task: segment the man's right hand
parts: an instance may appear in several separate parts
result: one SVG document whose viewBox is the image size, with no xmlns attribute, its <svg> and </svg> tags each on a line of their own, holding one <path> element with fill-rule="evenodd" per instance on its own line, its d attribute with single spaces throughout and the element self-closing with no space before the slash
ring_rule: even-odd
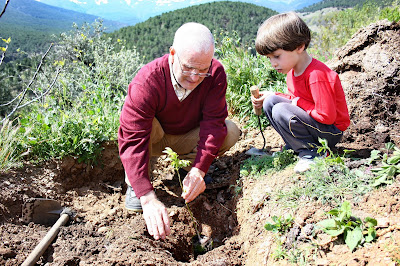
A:
<svg viewBox="0 0 400 266">
<path fill-rule="evenodd" d="M 141 203 L 143 211 L 143 214 L 149 234 L 153 236 L 156 240 L 160 239 L 165 239 L 170 233 L 170 222 L 168 213 L 166 208 L 163 203 L 158 200 L 156 196 L 154 191 L 151 191 L 141 197 L 140 198 Z"/>
</svg>

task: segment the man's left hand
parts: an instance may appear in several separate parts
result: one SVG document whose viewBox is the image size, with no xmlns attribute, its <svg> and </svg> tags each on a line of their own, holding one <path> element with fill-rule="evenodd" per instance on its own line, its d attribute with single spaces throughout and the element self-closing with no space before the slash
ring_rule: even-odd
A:
<svg viewBox="0 0 400 266">
<path fill-rule="evenodd" d="M 186 203 L 190 202 L 195 199 L 198 195 L 205 191 L 206 185 L 204 181 L 204 179 L 205 173 L 199 169 L 194 167 L 188 172 L 188 173 L 184 179 L 183 182 L 183 191 L 182 196 L 185 200 Z"/>
</svg>

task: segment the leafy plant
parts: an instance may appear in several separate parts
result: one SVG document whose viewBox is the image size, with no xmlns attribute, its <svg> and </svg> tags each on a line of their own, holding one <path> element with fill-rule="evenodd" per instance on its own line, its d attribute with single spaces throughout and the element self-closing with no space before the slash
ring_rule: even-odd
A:
<svg viewBox="0 0 400 266">
<path fill-rule="evenodd" d="M 377 150 L 373 150 L 370 157 L 369 162 L 370 164 L 374 161 L 380 160 L 381 165 L 383 166 L 376 168 L 370 170 L 375 173 L 376 178 L 374 183 L 372 185 L 375 187 L 379 186 L 383 184 L 392 184 L 396 175 L 400 173 L 400 149 L 396 147 L 393 143 L 390 142 L 385 144 L 386 152 L 381 156 L 381 151 Z M 388 153 L 393 151 L 392 155 L 389 157 Z"/>
<path fill-rule="evenodd" d="M 253 156 L 246 160 L 244 162 L 240 169 L 240 176 L 247 176 L 258 177 L 267 174 L 267 172 L 273 170 L 277 171 L 283 169 L 289 165 L 295 162 L 294 154 L 292 150 L 285 150 L 274 153 L 274 156 Z"/>
<path fill-rule="evenodd" d="M 364 242 L 372 242 L 376 237 L 376 233 L 375 226 L 377 225 L 377 221 L 375 219 L 368 217 L 362 222 L 360 218 L 352 217 L 351 214 L 351 207 L 349 202 L 345 201 L 341 206 L 340 209 L 333 209 L 327 213 L 327 214 L 335 218 L 331 218 L 320 221 L 318 224 L 322 227 L 323 231 L 332 236 L 340 236 L 342 235 L 347 246 L 348 246 L 352 252 L 356 247 Z"/>
<path fill-rule="evenodd" d="M 323 154 L 327 155 L 324 158 L 325 160 L 329 165 L 340 164 L 344 165 L 344 158 L 349 154 L 352 152 L 354 152 L 354 150 L 349 150 L 345 149 L 344 151 L 344 155 L 342 156 L 339 155 L 334 153 L 333 152 L 330 148 L 327 140 L 322 138 L 318 138 L 319 142 L 320 142 L 321 146 L 319 146 L 317 151 L 319 154 Z"/>
<path fill-rule="evenodd" d="M 273 223 L 266 223 L 264 226 L 265 229 L 282 235 L 286 233 L 292 225 L 293 225 L 294 221 L 293 217 L 291 215 L 287 215 L 284 219 L 282 216 L 274 216 L 272 217 Z"/>
</svg>

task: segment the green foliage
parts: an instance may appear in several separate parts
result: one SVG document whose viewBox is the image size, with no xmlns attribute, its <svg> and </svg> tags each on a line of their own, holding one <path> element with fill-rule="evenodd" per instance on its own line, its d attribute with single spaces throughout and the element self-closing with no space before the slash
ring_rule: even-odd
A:
<svg viewBox="0 0 400 266">
<path fill-rule="evenodd" d="M 240 37 L 243 45 L 249 45 L 253 47 L 256 34 L 259 25 L 270 16 L 277 14 L 277 12 L 267 8 L 247 3 L 234 2 L 228 1 L 219 1 L 197 5 L 165 13 L 161 15 L 150 18 L 144 22 L 131 26 L 122 28 L 110 34 L 113 39 L 122 39 L 127 41 L 128 48 L 136 47 L 140 54 L 144 56 L 146 63 L 167 53 L 169 48 L 172 44 L 175 31 L 184 23 L 194 21 L 205 25 L 213 32 L 223 30 L 231 32 L 236 31 Z"/>
<path fill-rule="evenodd" d="M 75 26 L 75 30 L 61 35 L 61 40 L 51 52 L 43 63 L 42 71 L 38 75 L 28 91 L 30 95 L 40 95 L 48 89 L 49 93 L 33 102 L 23 102 L 28 105 L 17 113 L 21 123 L 20 132 L 25 133 L 25 137 L 20 138 L 16 152 L 21 153 L 28 150 L 31 159 L 46 160 L 52 158 L 62 158 L 68 155 L 77 156 L 82 161 L 94 161 L 101 150 L 102 142 L 108 140 L 116 140 L 119 123 L 120 109 L 124 101 L 127 86 L 142 65 L 137 54 L 134 50 L 127 50 L 122 42 L 113 43 L 110 38 L 106 39 L 102 38 L 104 29 L 101 22 L 97 22 L 90 25 L 86 24 L 81 27 Z M 33 75 L 33 72 L 26 76 L 30 79 Z M 60 72 L 58 77 L 54 72 Z"/>
<path fill-rule="evenodd" d="M 375 219 L 368 217 L 363 221 L 359 218 L 353 217 L 351 215 L 351 207 L 349 202 L 345 201 L 339 209 L 333 209 L 327 213 L 329 216 L 334 217 L 322 221 L 318 223 L 326 233 L 332 236 L 338 236 L 342 235 L 348 247 L 349 247 L 352 252 L 356 247 L 364 242 L 372 242 L 376 237 L 376 233 L 375 226 L 377 225 L 377 221 Z"/>
<path fill-rule="evenodd" d="M 16 148 L 16 144 L 18 141 L 18 135 L 20 128 L 18 125 L 14 126 L 11 121 L 6 119 L 1 125 L 0 134 L 0 171 L 4 171 L 10 168 L 18 159 L 19 155 L 14 152 Z"/>
<path fill-rule="evenodd" d="M 273 223 L 267 223 L 263 226 L 266 230 L 270 231 L 283 235 L 288 232 L 288 231 L 293 224 L 294 222 L 294 218 L 290 215 L 288 215 L 284 218 L 280 216 L 274 216 L 272 217 Z"/>
<path fill-rule="evenodd" d="M 298 12 L 314 12 L 322 9 L 325 8 L 333 7 L 338 8 L 349 8 L 359 6 L 370 0 L 323 0 L 312 5 L 298 10 Z M 380 6 L 389 4 L 392 1 L 384 0 L 373 0 L 374 4 Z"/>
<path fill-rule="evenodd" d="M 259 177 L 264 175 L 273 170 L 278 171 L 283 169 L 296 161 L 293 150 L 282 150 L 284 151 L 274 153 L 274 156 L 253 156 L 246 160 L 244 162 L 241 166 L 240 171 L 240 175 L 243 176 Z"/>
<path fill-rule="evenodd" d="M 167 156 L 166 161 L 170 162 L 171 166 L 174 168 L 178 175 L 179 180 L 181 187 L 182 189 L 183 187 L 181 179 L 179 172 L 179 169 L 185 167 L 189 166 L 191 163 L 190 161 L 186 160 L 181 160 L 178 158 L 178 154 L 171 149 L 170 147 L 166 147 L 164 151 L 163 152 L 167 154 L 168 158 Z"/>
<path fill-rule="evenodd" d="M 356 201 L 363 195 L 370 191 L 373 187 L 371 185 L 373 178 L 370 171 L 362 167 L 350 170 L 344 163 L 344 158 L 331 152 L 329 156 L 325 158 L 314 158 L 315 164 L 311 166 L 311 169 L 305 173 L 305 179 L 302 179 L 296 182 L 293 187 L 286 191 L 280 191 L 278 195 L 278 200 L 292 201 L 305 200 L 316 200 L 325 204 L 330 202 L 334 202 L 338 203 L 342 201 L 350 198 Z"/>
<path fill-rule="evenodd" d="M 375 181 L 372 185 L 376 187 L 385 184 L 392 184 L 396 175 L 400 174 L 400 149 L 390 142 L 385 144 L 386 152 L 381 156 L 381 151 L 377 150 L 373 150 L 370 157 L 369 161 L 370 165 L 373 161 L 380 161 L 381 166 L 377 168 L 372 169 L 376 177 Z M 392 152 L 392 155 L 389 157 L 388 153 Z"/>
<path fill-rule="evenodd" d="M 282 92 L 286 90 L 285 75 L 279 73 L 274 70 L 266 57 L 258 55 L 252 55 L 250 47 L 247 49 L 241 48 L 240 39 L 236 32 L 231 33 L 221 32 L 217 37 L 216 54 L 220 59 L 224 66 L 227 74 L 228 84 L 228 88 L 226 97 L 230 113 L 234 115 L 242 120 L 246 120 L 247 126 L 257 127 L 258 123 L 256 117 L 253 113 L 253 109 L 250 98 L 251 98 L 250 87 L 254 85 L 259 85 L 260 90 L 278 91 Z M 269 125 L 265 116 L 262 116 L 262 124 Z"/>
</svg>

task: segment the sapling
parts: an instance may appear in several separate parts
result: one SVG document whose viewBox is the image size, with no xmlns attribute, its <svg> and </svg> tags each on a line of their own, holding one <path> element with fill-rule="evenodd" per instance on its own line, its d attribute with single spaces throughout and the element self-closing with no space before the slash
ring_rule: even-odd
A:
<svg viewBox="0 0 400 266">
<path fill-rule="evenodd" d="M 170 147 L 166 147 L 164 151 L 162 151 L 168 155 L 168 156 L 165 161 L 169 161 L 171 165 L 177 173 L 180 185 L 183 191 L 184 192 L 185 192 L 185 188 L 184 190 L 179 170 L 179 169 L 185 167 L 189 166 L 191 162 L 187 160 L 180 160 L 178 157 L 177 153 L 173 151 Z M 185 204 L 190 215 L 198 238 L 199 245 L 194 244 L 195 253 L 198 254 L 203 254 L 209 249 L 211 249 L 212 245 L 212 239 L 207 237 L 203 239 L 200 234 L 197 228 L 197 223 L 194 217 L 192 212 L 189 207 L 187 203 L 185 201 Z"/>
</svg>

